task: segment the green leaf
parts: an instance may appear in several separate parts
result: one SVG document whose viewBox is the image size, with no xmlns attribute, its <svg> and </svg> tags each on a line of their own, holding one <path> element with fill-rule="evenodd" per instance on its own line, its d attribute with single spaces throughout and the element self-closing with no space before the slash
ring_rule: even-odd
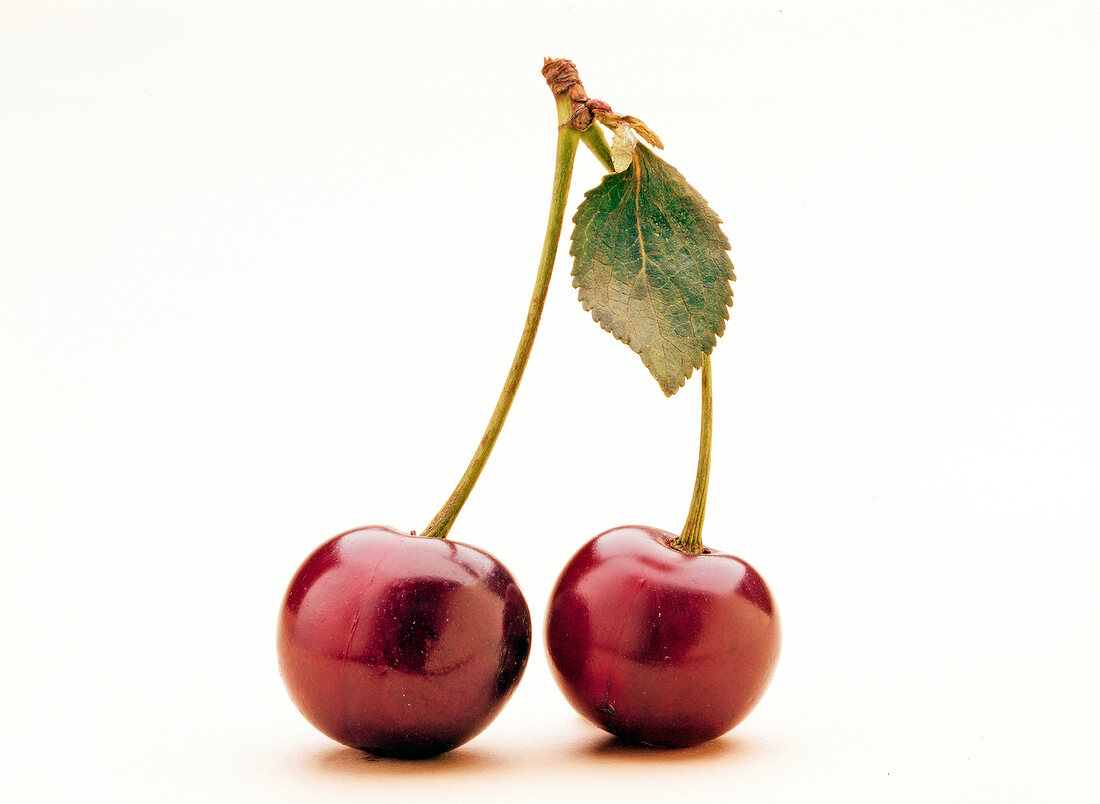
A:
<svg viewBox="0 0 1100 804">
<path fill-rule="evenodd" d="M 733 296 L 731 283 L 736 277 L 727 252 L 731 246 L 720 228 L 721 220 L 677 170 L 638 142 L 630 168 L 605 176 L 599 186 L 587 192 L 573 219 L 575 225 L 570 253 L 575 258 L 572 273 L 580 301 L 596 322 L 639 354 L 667 397 L 673 395 L 712 350 L 724 330 Z"/>
</svg>

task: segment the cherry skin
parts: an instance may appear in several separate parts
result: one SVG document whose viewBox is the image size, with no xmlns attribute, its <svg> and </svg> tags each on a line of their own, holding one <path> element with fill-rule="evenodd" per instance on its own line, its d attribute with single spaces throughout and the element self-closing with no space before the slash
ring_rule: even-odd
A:
<svg viewBox="0 0 1100 804">
<path fill-rule="evenodd" d="M 472 546 L 443 539 L 418 537 L 382 526 L 370 526 L 340 534 L 313 551 L 292 579 L 281 607 L 277 631 L 279 667 L 289 695 L 302 713 L 317 729 L 338 742 L 382 756 L 409 758 L 434 756 L 461 745 L 480 733 L 500 711 L 521 679 L 531 647 L 531 618 L 526 602 L 512 575 L 493 556 Z"/>
<path fill-rule="evenodd" d="M 666 747 L 690 746 L 720 736 L 742 721 L 760 700 L 773 674 L 780 647 L 780 621 L 768 587 L 752 567 L 734 556 L 708 550 L 694 556 L 672 547 L 673 534 L 645 526 L 625 526 L 606 531 L 585 544 L 565 567 L 551 595 L 546 626 L 547 653 L 557 683 L 575 710 L 602 728 L 627 741 Z"/>
</svg>

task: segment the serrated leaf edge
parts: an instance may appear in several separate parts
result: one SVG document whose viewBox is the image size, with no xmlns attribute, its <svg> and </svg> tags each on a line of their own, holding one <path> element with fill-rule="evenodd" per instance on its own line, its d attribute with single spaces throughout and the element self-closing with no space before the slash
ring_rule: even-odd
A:
<svg viewBox="0 0 1100 804">
<path fill-rule="evenodd" d="M 719 338 L 724 335 L 734 301 L 732 287 L 728 292 L 722 312 L 722 318 L 714 332 L 708 333 L 696 355 L 695 359 L 680 363 L 678 382 L 674 385 L 666 384 L 657 375 L 653 359 L 642 354 L 641 346 L 631 343 L 625 335 L 620 335 L 613 330 L 613 322 L 594 308 L 594 303 L 585 297 L 584 291 L 576 274 L 576 226 L 580 211 L 580 206 L 570 220 L 574 225 L 570 240 L 569 255 L 574 258 L 574 265 L 571 271 L 572 285 L 578 292 L 578 301 L 600 327 L 637 354 L 666 396 L 671 397 L 686 384 L 696 370 L 701 368 L 705 356 L 712 354 Z M 689 199 L 694 207 L 701 200 L 704 217 L 711 220 L 721 238 L 719 245 L 723 254 L 731 248 L 730 242 L 719 226 L 724 222 L 698 190 L 693 187 L 675 167 L 649 152 L 652 157 L 662 162 L 690 191 L 672 185 L 673 193 L 681 199 Z M 608 181 L 620 174 L 606 174 L 597 186 L 583 193 L 586 201 Z M 736 270 L 730 261 L 729 282 L 736 282 Z M 644 253 L 644 246 L 639 230 L 639 246 Z M 642 181 L 636 178 L 639 193 Z M 637 167 L 638 160 L 635 155 L 634 160 Z M 666 221 L 672 222 L 666 214 Z M 644 148 L 640 143 L 636 147 Z"/>
</svg>

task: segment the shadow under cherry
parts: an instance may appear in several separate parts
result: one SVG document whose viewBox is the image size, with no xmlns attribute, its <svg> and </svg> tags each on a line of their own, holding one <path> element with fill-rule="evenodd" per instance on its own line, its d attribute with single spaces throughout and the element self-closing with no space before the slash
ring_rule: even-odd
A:
<svg viewBox="0 0 1100 804">
<path fill-rule="evenodd" d="M 752 742 L 728 735 L 687 748 L 666 748 L 645 745 L 626 741 L 612 735 L 601 735 L 588 743 L 577 747 L 576 756 L 578 760 L 596 760 L 600 762 L 625 764 L 636 763 L 650 765 L 663 763 L 674 764 L 704 763 L 714 761 L 726 762 L 747 757 L 755 752 Z"/>
<path fill-rule="evenodd" d="M 501 766 L 497 757 L 473 748 L 463 747 L 435 757 L 420 759 L 395 759 L 376 756 L 360 750 L 346 747 L 334 747 L 317 752 L 309 757 L 308 764 L 311 770 L 326 775 L 363 777 L 429 776 L 443 774 L 493 773 Z"/>
</svg>

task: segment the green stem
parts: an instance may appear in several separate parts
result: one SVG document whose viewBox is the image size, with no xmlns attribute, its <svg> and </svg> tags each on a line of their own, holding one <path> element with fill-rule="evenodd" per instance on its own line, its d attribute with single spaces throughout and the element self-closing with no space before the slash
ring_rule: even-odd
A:
<svg viewBox="0 0 1100 804">
<path fill-rule="evenodd" d="M 588 129 L 581 133 L 581 140 L 604 166 L 609 173 L 615 173 L 610 147 L 600 126 L 594 122 Z"/>
<path fill-rule="evenodd" d="M 712 412 L 711 367 L 709 355 L 704 355 L 701 373 L 701 416 L 699 452 L 695 485 L 687 518 L 680 536 L 673 541 L 673 546 L 687 553 L 696 554 L 703 552 L 702 533 L 709 483 L 712 442 Z"/>
<path fill-rule="evenodd" d="M 561 124 L 568 118 L 568 100 L 558 99 L 559 126 L 553 187 L 549 216 L 537 275 L 524 327 L 505 383 L 481 440 L 466 470 L 450 497 L 421 534 L 426 537 L 445 538 L 470 494 L 489 457 L 503 426 L 519 386 L 528 361 L 545 303 L 562 228 L 574 161 L 581 133 Z"/>
</svg>

